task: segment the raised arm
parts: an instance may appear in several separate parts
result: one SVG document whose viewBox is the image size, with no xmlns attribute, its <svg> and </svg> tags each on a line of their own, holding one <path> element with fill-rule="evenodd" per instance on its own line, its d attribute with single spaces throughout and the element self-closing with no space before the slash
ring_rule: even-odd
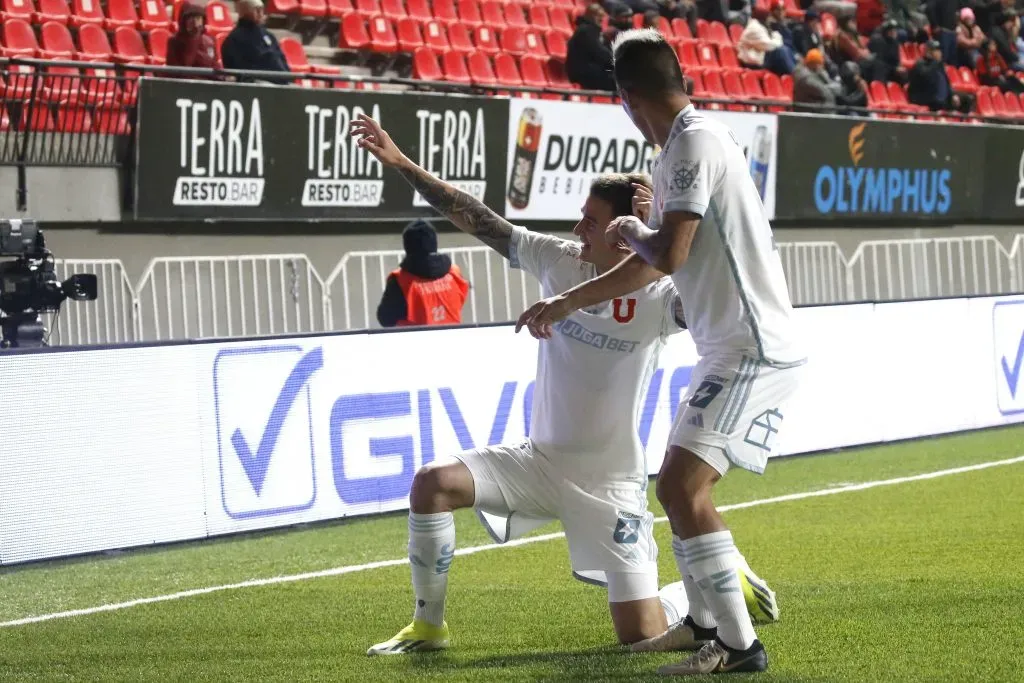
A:
<svg viewBox="0 0 1024 683">
<path fill-rule="evenodd" d="M 513 226 L 481 202 L 423 169 L 405 156 L 382 127 L 373 118 L 361 115 L 351 123 L 350 134 L 358 139 L 358 144 L 371 153 L 385 166 L 391 167 L 398 171 L 429 204 L 462 231 L 476 237 L 505 257 L 509 258 Z"/>
</svg>

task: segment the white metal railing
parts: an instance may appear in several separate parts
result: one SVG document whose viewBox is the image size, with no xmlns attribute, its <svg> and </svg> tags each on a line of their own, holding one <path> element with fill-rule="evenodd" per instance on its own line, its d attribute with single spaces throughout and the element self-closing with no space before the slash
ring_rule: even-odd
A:
<svg viewBox="0 0 1024 683">
<path fill-rule="evenodd" d="M 121 261 L 116 259 L 59 259 L 55 261 L 54 272 L 59 281 L 63 281 L 75 273 L 96 274 L 98 282 L 98 297 L 96 301 L 80 302 L 67 302 L 62 306 L 58 315 L 47 314 L 43 322 L 50 331 L 49 344 L 54 345 L 78 345 L 132 342 L 137 340 L 135 321 L 135 293 Z"/>
<path fill-rule="evenodd" d="M 150 262 L 137 287 L 137 334 L 141 340 L 162 340 L 203 337 L 231 337 L 327 331 L 326 293 L 322 279 L 304 254 L 157 258 Z"/>
<path fill-rule="evenodd" d="M 439 249 L 441 253 L 448 254 L 470 284 L 470 293 L 463 318 L 465 323 L 503 322 L 517 318 L 519 313 L 541 296 L 541 287 L 534 277 L 522 270 L 511 268 L 507 260 L 489 247 L 475 246 Z M 397 267 L 404 255 L 403 250 L 354 252 L 346 253 L 324 282 L 332 302 L 340 302 L 340 310 L 335 313 L 333 305 L 328 305 L 330 327 L 346 329 L 379 327 L 376 318 L 376 307 L 381 297 L 388 274 Z"/>
<path fill-rule="evenodd" d="M 52 345 L 78 345 L 210 337 L 233 337 L 300 333 L 377 327 L 375 312 L 387 277 L 404 256 L 402 251 L 347 252 L 324 280 L 304 254 L 158 258 L 152 260 L 134 288 L 120 260 L 57 260 L 56 275 L 62 280 L 76 272 L 94 273 L 98 276 L 99 296 L 95 302 L 66 302 L 58 318 L 47 317 Z M 792 300 L 797 305 L 1015 293 L 1024 291 L 1024 234 L 1018 234 L 1008 249 L 993 236 L 864 241 L 849 258 L 835 242 L 799 242 L 778 244 Z M 466 323 L 502 322 L 511 320 L 543 294 L 539 284 L 530 274 L 509 267 L 507 260 L 486 246 L 441 249 L 459 266 L 472 287 L 463 318 Z"/>
</svg>

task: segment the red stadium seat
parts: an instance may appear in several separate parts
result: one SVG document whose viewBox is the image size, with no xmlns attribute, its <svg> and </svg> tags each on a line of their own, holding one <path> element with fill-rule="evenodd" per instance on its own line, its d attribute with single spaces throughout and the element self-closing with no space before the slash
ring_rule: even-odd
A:
<svg viewBox="0 0 1024 683">
<path fill-rule="evenodd" d="M 543 63 L 546 77 L 550 85 L 555 88 L 564 89 L 569 89 L 573 87 L 568 78 L 565 72 L 564 62 L 558 59 L 552 58 Z"/>
<path fill-rule="evenodd" d="M 41 48 L 39 52 L 40 56 L 45 59 L 66 60 L 72 60 L 76 58 L 77 54 L 71 34 L 66 25 L 58 22 L 48 22 L 41 27 Z"/>
<path fill-rule="evenodd" d="M 95 24 L 88 24 L 80 27 L 78 35 L 79 51 L 83 59 L 94 61 L 111 61 L 113 51 L 106 32 Z"/>
<path fill-rule="evenodd" d="M 520 74 L 515 59 L 510 55 L 506 53 L 500 53 L 494 56 L 494 69 L 498 82 L 504 85 L 513 86 L 523 86 L 523 80 Z"/>
<path fill-rule="evenodd" d="M 379 0 L 355 0 L 355 10 L 364 20 L 380 14 L 381 10 Z"/>
<path fill-rule="evenodd" d="M 520 72 L 524 86 L 543 88 L 548 86 L 548 82 L 544 73 L 543 62 L 540 58 L 532 54 L 527 54 L 520 57 Z"/>
<path fill-rule="evenodd" d="M 160 29 L 169 29 L 176 28 L 168 16 L 166 6 L 161 0 L 141 0 L 139 6 L 139 15 L 138 28 L 144 31 L 148 31 Z"/>
<path fill-rule="evenodd" d="M 1019 97 L 1020 107 L 1021 105 L 1022 110 L 1024 110 L 1024 93 L 1021 93 Z"/>
<path fill-rule="evenodd" d="M 712 68 L 713 70 L 720 67 L 714 45 L 704 42 L 699 44 L 697 50 L 697 54 L 700 66 L 706 69 Z"/>
<path fill-rule="evenodd" d="M 483 22 L 479 6 L 476 0 L 457 0 L 458 17 L 460 22 L 465 25 L 474 28 L 482 24 Z"/>
<path fill-rule="evenodd" d="M 145 64 L 149 62 L 148 55 L 141 35 L 134 28 L 122 26 L 115 31 L 114 40 L 114 58 L 116 62 L 124 63 Z"/>
<path fill-rule="evenodd" d="M 529 28 L 525 33 L 526 38 L 527 52 L 540 57 L 546 57 L 548 54 L 545 44 L 539 33 Z"/>
<path fill-rule="evenodd" d="M 326 0 L 299 0 L 299 12 L 302 16 L 313 17 L 324 17 L 329 16 L 330 11 Z M 322 81 L 313 81 L 314 85 L 310 87 L 325 87 Z"/>
<path fill-rule="evenodd" d="M 396 52 L 398 48 L 397 38 L 390 20 L 382 16 L 373 17 L 369 22 L 369 31 L 372 49 L 377 52 L 390 53 Z"/>
<path fill-rule="evenodd" d="M 450 50 L 447 34 L 443 24 L 436 20 L 430 20 L 424 24 L 424 44 L 439 53 L 444 53 Z"/>
<path fill-rule="evenodd" d="M 723 72 L 722 79 L 726 95 L 730 98 L 739 101 L 749 100 L 749 97 L 737 72 Z M 738 111 L 753 111 L 757 107 L 740 105 L 736 105 L 729 108 Z"/>
<path fill-rule="evenodd" d="M 71 12 L 66 0 L 39 0 L 37 6 L 37 10 L 32 16 L 32 21 L 37 24 L 43 24 L 49 21 L 54 21 L 64 24 L 68 23 Z"/>
<path fill-rule="evenodd" d="M 63 133 L 81 133 L 93 131 L 93 124 L 91 115 L 88 109 L 82 106 L 68 104 L 57 107 L 56 128 Z"/>
<path fill-rule="evenodd" d="M 992 117 L 997 116 L 991 99 L 990 88 L 986 87 L 983 87 L 978 90 L 976 107 L 979 114 L 985 117 Z"/>
<path fill-rule="evenodd" d="M 218 62 L 222 62 L 222 44 L 226 39 L 229 33 L 220 33 L 214 35 L 215 51 Z"/>
<path fill-rule="evenodd" d="M 543 29 L 550 28 L 551 26 L 546 8 L 542 5 L 536 4 L 530 4 L 528 11 L 528 19 L 530 26 L 539 29 Z"/>
<path fill-rule="evenodd" d="M 3 41 L 4 45 L 0 50 L 0 56 L 7 57 L 36 57 L 40 51 L 33 29 L 25 19 L 7 19 L 3 25 Z"/>
<path fill-rule="evenodd" d="M 35 68 L 27 65 L 18 64 L 7 66 L 6 85 L 0 78 L 0 88 L 6 88 L 3 92 L 4 97 L 9 100 L 17 100 L 29 98 L 33 90 L 35 78 Z"/>
<path fill-rule="evenodd" d="M 729 25 L 728 33 L 732 43 L 735 44 L 739 42 L 741 36 L 744 28 L 740 25 L 734 23 Z"/>
<path fill-rule="evenodd" d="M 5 132 L 10 130 L 11 126 L 9 115 L 5 107 L 0 103 L 0 131 Z M 0 87 L 2 87 L 2 83 L 0 83 Z"/>
<path fill-rule="evenodd" d="M 700 40 L 704 40 L 702 36 L 706 35 L 709 29 L 708 26 L 709 22 L 703 18 L 697 18 L 697 34 L 693 37 Z"/>
<path fill-rule="evenodd" d="M 792 75 L 786 74 L 780 77 L 781 86 L 788 100 L 792 101 L 793 98 L 794 86 Z"/>
<path fill-rule="evenodd" d="M 166 64 L 167 46 L 170 37 L 170 32 L 164 29 L 154 29 L 149 32 L 148 40 L 151 59 L 154 64 Z"/>
<path fill-rule="evenodd" d="M 911 43 L 902 43 L 900 46 L 900 66 L 905 69 L 909 69 L 913 67 L 918 57 L 915 44 Z"/>
<path fill-rule="evenodd" d="M 564 35 L 557 31 L 549 30 L 544 34 L 547 52 L 550 56 L 565 60 L 567 53 L 567 41 Z"/>
<path fill-rule="evenodd" d="M 762 83 L 764 92 L 767 98 L 775 100 L 779 100 L 783 101 L 793 99 L 785 91 L 778 76 L 769 70 L 763 73 Z M 756 74 L 761 72 L 752 72 Z"/>
<path fill-rule="evenodd" d="M 109 105 L 121 100 L 122 92 L 120 87 L 114 78 L 116 74 L 112 69 L 102 68 L 87 68 L 82 81 L 81 95 L 86 103 L 100 105 L 105 104 Z"/>
<path fill-rule="evenodd" d="M 480 4 L 481 15 L 484 25 L 490 26 L 493 29 L 503 29 L 506 25 L 506 23 L 501 3 L 496 0 L 485 0 Z"/>
<path fill-rule="evenodd" d="M 494 71 L 490 57 L 483 53 L 479 52 L 475 52 L 468 56 L 467 63 L 471 80 L 474 85 L 485 86 L 497 85 L 497 77 Z"/>
<path fill-rule="evenodd" d="M 116 109 L 106 108 L 101 107 L 96 109 L 93 115 L 94 130 L 98 133 L 112 135 L 127 135 L 130 131 L 130 123 L 126 111 L 120 108 Z"/>
<path fill-rule="evenodd" d="M 231 16 L 225 3 L 219 0 L 215 0 L 207 5 L 206 10 L 206 28 L 209 33 L 213 34 L 226 33 L 231 31 L 234 27 Z"/>
<path fill-rule="evenodd" d="M 1016 94 L 1009 92 L 1003 93 L 1004 109 L 1009 118 L 1018 119 L 1024 118 L 1024 112 L 1021 108 L 1020 102 Z"/>
<path fill-rule="evenodd" d="M 407 12 L 409 17 L 419 20 L 422 23 L 432 20 L 434 16 L 431 10 L 429 0 L 407 0 Z"/>
<path fill-rule="evenodd" d="M 433 0 L 432 3 L 434 18 L 447 25 L 453 24 L 459 22 L 458 14 L 453 0 Z"/>
<path fill-rule="evenodd" d="M 448 27 L 448 40 L 451 50 L 467 56 L 475 51 L 475 47 L 472 40 L 469 28 L 462 24 L 455 23 Z"/>
<path fill-rule="evenodd" d="M 370 42 L 370 37 L 364 19 L 358 13 L 352 13 L 343 17 L 341 21 L 339 39 L 339 47 L 351 49 L 363 49 L 369 46 Z"/>
<path fill-rule="evenodd" d="M 677 42 L 694 42 L 695 38 L 692 34 L 689 24 L 685 20 L 678 18 L 674 18 L 671 22 L 674 35 Z"/>
<path fill-rule="evenodd" d="M 922 112 L 928 109 L 922 106 L 912 104 L 908 101 L 906 93 L 901 85 L 895 82 L 889 82 L 886 88 L 889 100 L 893 108 L 898 111 L 907 112 Z"/>
<path fill-rule="evenodd" d="M 353 6 L 351 0 L 327 0 L 328 15 L 340 19 L 355 11 Z"/>
<path fill-rule="evenodd" d="M 279 40 L 280 47 L 288 65 L 292 72 L 299 73 L 307 73 L 311 71 L 307 56 L 301 43 L 296 39 L 292 37 L 284 37 Z"/>
<path fill-rule="evenodd" d="M 795 0 L 784 0 L 785 2 L 786 14 L 787 18 L 802 21 L 804 18 L 804 11 L 798 7 Z"/>
<path fill-rule="evenodd" d="M 734 46 L 728 44 L 722 45 L 718 45 L 718 56 L 721 68 L 726 70 L 739 72 L 746 70 L 739 64 Z"/>
<path fill-rule="evenodd" d="M 29 103 L 25 103 L 21 108 L 21 114 L 19 128 L 21 130 L 29 130 L 43 132 L 52 132 L 57 130 L 55 122 L 51 111 L 49 107 L 46 103 L 36 102 L 34 106 L 29 106 Z"/>
<path fill-rule="evenodd" d="M 980 86 L 975 73 L 967 67 L 960 67 L 958 70 L 958 79 L 953 86 L 955 90 L 965 92 L 971 94 L 975 94 Z"/>
<path fill-rule="evenodd" d="M 874 108 L 882 111 L 893 110 L 894 108 L 889 98 L 885 84 L 879 81 L 874 81 L 869 84 L 869 89 Z"/>
<path fill-rule="evenodd" d="M 733 41 L 730 37 L 725 25 L 717 21 L 710 21 L 706 26 L 705 35 L 698 35 L 699 39 L 719 45 L 731 45 Z"/>
<path fill-rule="evenodd" d="M 727 99 L 725 88 L 720 75 L 717 71 L 708 71 L 703 76 L 704 85 L 709 97 L 716 99 Z M 722 103 L 712 103 L 707 106 L 711 109 L 723 109 Z"/>
<path fill-rule="evenodd" d="M 106 19 L 103 14 L 99 0 L 73 0 L 72 7 L 72 13 L 69 20 L 70 25 L 74 27 L 90 24 L 105 25 Z"/>
<path fill-rule="evenodd" d="M 5 21 L 13 19 L 21 19 L 27 22 L 31 21 L 36 12 L 32 0 L 3 0 L 0 12 L 0 17 Z"/>
<path fill-rule="evenodd" d="M 127 27 L 134 28 L 138 25 L 139 19 L 133 0 L 107 0 L 107 17 L 106 26 L 108 30 L 113 31 L 121 27 Z"/>
<path fill-rule="evenodd" d="M 838 30 L 838 23 L 834 15 L 824 11 L 820 16 L 821 30 L 823 38 L 827 41 L 834 38 Z"/>
<path fill-rule="evenodd" d="M 501 50 L 495 32 L 490 28 L 486 26 L 480 26 L 474 32 L 474 39 L 475 47 L 480 51 L 490 55 L 497 55 Z"/>
<path fill-rule="evenodd" d="M 762 85 L 758 72 L 751 70 L 745 70 L 739 74 L 744 90 L 747 94 L 748 98 L 757 100 L 766 99 L 766 94 Z"/>
<path fill-rule="evenodd" d="M 422 80 L 439 81 L 444 79 L 437 53 L 428 47 L 419 47 L 413 54 L 413 77 Z"/>
<path fill-rule="evenodd" d="M 504 5 L 504 14 L 506 25 L 510 27 L 528 28 L 529 24 L 522 5 L 514 3 Z"/>
<path fill-rule="evenodd" d="M 548 10 L 548 18 L 551 28 L 561 33 L 565 36 L 571 36 L 574 32 L 574 28 L 567 12 L 563 9 L 555 7 Z"/>
<path fill-rule="evenodd" d="M 499 39 L 500 45 L 502 50 L 511 54 L 518 55 L 528 54 L 526 38 L 526 31 L 519 27 L 505 28 L 500 34 Z"/>
<path fill-rule="evenodd" d="M 699 72 L 702 70 L 700 60 L 697 56 L 696 42 L 684 42 L 677 44 L 676 50 L 679 61 L 686 73 L 695 72 Z"/>
<path fill-rule="evenodd" d="M 401 0 L 381 0 L 381 13 L 387 18 L 393 21 L 397 21 L 397 20 L 407 16 L 406 10 Z"/>
<path fill-rule="evenodd" d="M 442 57 L 442 68 L 445 80 L 458 83 L 469 84 L 471 80 L 467 66 L 465 56 L 461 53 L 454 51 L 448 51 Z"/>
<path fill-rule="evenodd" d="M 52 66 L 46 68 L 46 73 L 42 80 L 41 96 L 44 100 L 58 102 L 76 102 L 79 98 L 81 83 L 81 75 L 79 69 L 72 67 L 62 67 Z"/>
<path fill-rule="evenodd" d="M 403 17 L 397 21 L 396 28 L 396 35 L 398 43 L 398 49 L 402 52 L 412 53 L 424 45 L 422 34 L 420 28 L 420 24 L 416 19 L 409 17 Z"/>
</svg>

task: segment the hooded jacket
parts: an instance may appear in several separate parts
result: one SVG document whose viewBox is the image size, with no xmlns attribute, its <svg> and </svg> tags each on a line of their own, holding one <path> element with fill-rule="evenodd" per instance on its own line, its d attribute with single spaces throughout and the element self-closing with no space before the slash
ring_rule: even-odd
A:
<svg viewBox="0 0 1024 683">
<path fill-rule="evenodd" d="M 167 65 L 176 66 L 214 69 L 218 67 L 218 61 L 214 39 L 206 33 L 205 25 L 194 35 L 187 32 L 188 19 L 193 16 L 205 16 L 205 8 L 187 1 L 182 7 L 179 19 L 179 27 L 177 33 L 169 39 L 167 47 Z M 187 78 L 191 77 L 178 74 L 168 74 L 169 76 Z"/>
<path fill-rule="evenodd" d="M 401 262 L 399 269 L 419 278 L 432 281 L 440 279 L 452 272 L 452 263 L 449 256 L 437 253 L 437 235 L 433 228 L 424 221 L 418 220 L 407 226 L 403 232 L 403 247 L 406 255 Z M 392 327 L 408 317 L 407 303 L 396 274 L 392 273 L 387 278 L 383 295 L 377 309 L 377 320 L 382 327 Z"/>
</svg>

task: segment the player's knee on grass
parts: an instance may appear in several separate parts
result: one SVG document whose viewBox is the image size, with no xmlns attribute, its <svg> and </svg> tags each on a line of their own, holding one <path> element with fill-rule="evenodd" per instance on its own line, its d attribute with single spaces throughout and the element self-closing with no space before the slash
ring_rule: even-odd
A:
<svg viewBox="0 0 1024 683">
<path fill-rule="evenodd" d="M 410 494 L 410 508 L 413 513 L 423 514 L 446 512 L 472 506 L 474 501 L 474 487 L 472 475 L 467 467 L 460 461 L 442 463 L 431 463 L 420 468 L 414 477 Z"/>
<path fill-rule="evenodd" d="M 611 616 L 618 640 L 622 644 L 630 644 L 656 636 L 667 630 L 668 626 L 666 615 L 659 596 L 657 572 L 607 572 L 609 605 Z"/>
</svg>

